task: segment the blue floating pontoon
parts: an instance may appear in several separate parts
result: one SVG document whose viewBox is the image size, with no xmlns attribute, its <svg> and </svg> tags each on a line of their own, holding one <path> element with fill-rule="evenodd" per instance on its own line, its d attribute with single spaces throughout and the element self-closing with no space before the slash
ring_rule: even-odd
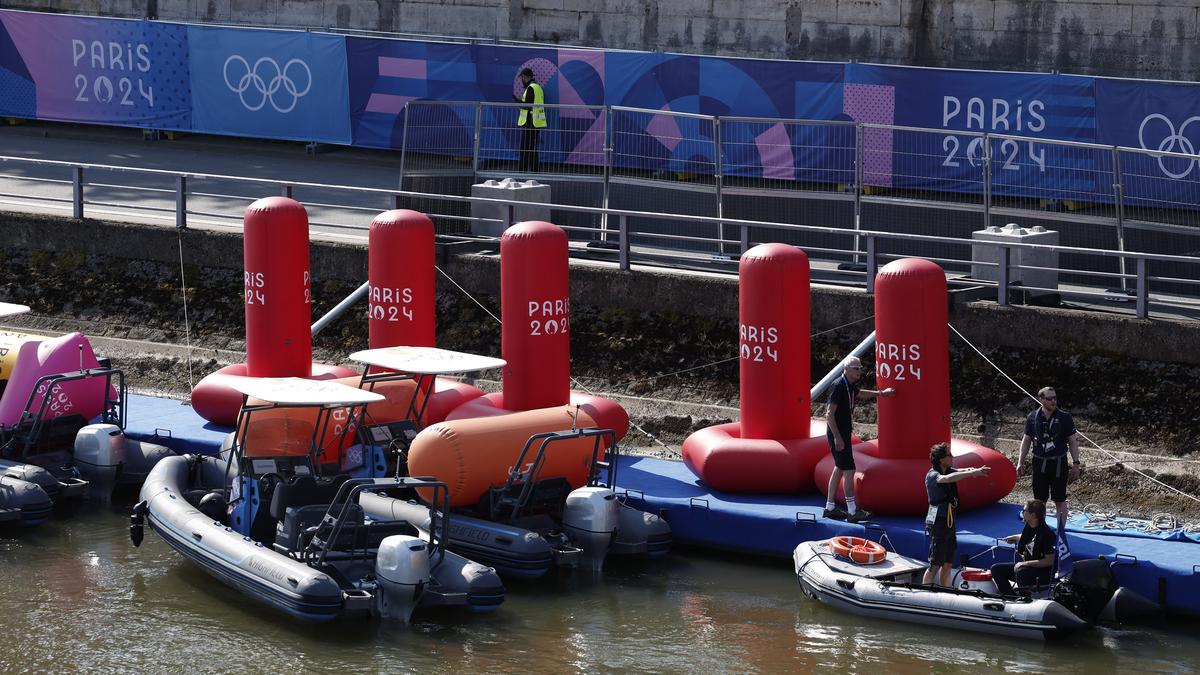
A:
<svg viewBox="0 0 1200 675">
<path fill-rule="evenodd" d="M 699 547 L 733 550 L 789 559 L 798 543 L 844 535 L 878 537 L 881 528 L 898 553 L 923 559 L 927 551 L 923 520 L 918 517 L 880 517 L 865 526 L 820 518 L 824 503 L 822 495 L 737 495 L 714 492 L 704 485 L 680 462 L 634 457 L 620 457 L 619 492 L 626 492 L 631 505 L 666 517 L 673 531 L 675 541 Z M 1067 528 L 1075 558 L 1104 557 L 1112 562 L 1119 583 L 1180 613 L 1200 616 L 1200 544 L 1189 538 L 1166 539 L 1128 536 L 1120 532 L 1090 530 L 1074 518 Z M 179 452 L 215 454 L 229 429 L 206 422 L 179 401 L 131 395 L 126 433 L 130 437 L 147 440 L 155 436 L 156 429 L 170 429 L 170 436 L 156 440 Z M 993 560 L 984 554 L 996 544 L 996 539 L 1021 531 L 1018 505 L 1000 504 L 962 514 L 958 520 L 959 554 L 981 557 L 972 564 L 987 567 Z"/>
</svg>

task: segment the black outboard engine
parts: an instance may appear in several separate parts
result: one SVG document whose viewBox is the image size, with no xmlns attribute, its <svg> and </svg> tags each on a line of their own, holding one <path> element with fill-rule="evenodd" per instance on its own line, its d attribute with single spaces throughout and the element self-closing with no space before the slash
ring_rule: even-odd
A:
<svg viewBox="0 0 1200 675">
<path fill-rule="evenodd" d="M 1069 580 L 1055 585 L 1054 599 L 1081 618 L 1090 623 L 1122 623 L 1134 621 L 1158 614 L 1161 609 L 1158 604 L 1129 589 L 1118 587 L 1109 562 L 1102 558 L 1076 561 Z"/>
</svg>

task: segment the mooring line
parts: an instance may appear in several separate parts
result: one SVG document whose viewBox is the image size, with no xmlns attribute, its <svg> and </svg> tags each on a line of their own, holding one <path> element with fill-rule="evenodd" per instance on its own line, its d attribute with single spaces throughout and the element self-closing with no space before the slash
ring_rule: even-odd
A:
<svg viewBox="0 0 1200 675">
<path fill-rule="evenodd" d="M 951 330 L 998 372 L 1011 382 L 1019 391 L 1036 403 L 1037 398 L 1019 384 L 952 325 L 947 323 Z M 1200 498 L 1161 481 L 1132 466 L 1125 465 L 1129 470 L 1158 485 L 1194 501 L 1200 504 Z M 1119 458 L 1113 453 L 1104 448 L 1090 438 L 1082 431 L 1077 429 L 1077 433 L 1095 448 L 1108 455 L 1110 459 L 1120 463 Z"/>
</svg>

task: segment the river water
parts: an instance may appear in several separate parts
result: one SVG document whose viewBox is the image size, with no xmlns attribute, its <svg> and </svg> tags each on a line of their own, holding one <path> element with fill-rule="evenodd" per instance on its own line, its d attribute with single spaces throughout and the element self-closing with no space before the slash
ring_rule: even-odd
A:
<svg viewBox="0 0 1200 675">
<path fill-rule="evenodd" d="M 1200 670 L 1200 623 L 1174 621 L 1164 627 L 1093 631 L 1060 643 L 1027 642 L 863 619 L 838 612 L 802 597 L 787 560 L 743 559 L 733 555 L 680 550 L 660 561 L 611 565 L 598 580 L 565 576 L 508 586 L 509 594 L 498 612 L 487 615 L 420 612 L 412 626 L 360 621 L 312 626 L 300 624 L 251 602 L 186 562 L 148 528 L 143 546 L 134 549 L 127 537 L 127 508 L 88 505 L 84 511 L 33 529 L 0 532 L 0 597 L 4 646 L 0 650 L 0 671 L 5 672 L 498 672 L 822 672 L 1115 672 L 1184 672 Z"/>
</svg>

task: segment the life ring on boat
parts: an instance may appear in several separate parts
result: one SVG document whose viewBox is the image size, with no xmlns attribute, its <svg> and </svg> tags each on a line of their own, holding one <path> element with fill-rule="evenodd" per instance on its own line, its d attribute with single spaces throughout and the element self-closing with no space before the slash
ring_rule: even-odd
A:
<svg viewBox="0 0 1200 675">
<path fill-rule="evenodd" d="M 840 557 L 846 558 L 858 564 L 869 565 L 881 563 L 886 559 L 886 550 L 880 543 L 864 538 L 848 536 L 839 536 L 831 539 L 831 548 L 834 554 Z"/>
</svg>

